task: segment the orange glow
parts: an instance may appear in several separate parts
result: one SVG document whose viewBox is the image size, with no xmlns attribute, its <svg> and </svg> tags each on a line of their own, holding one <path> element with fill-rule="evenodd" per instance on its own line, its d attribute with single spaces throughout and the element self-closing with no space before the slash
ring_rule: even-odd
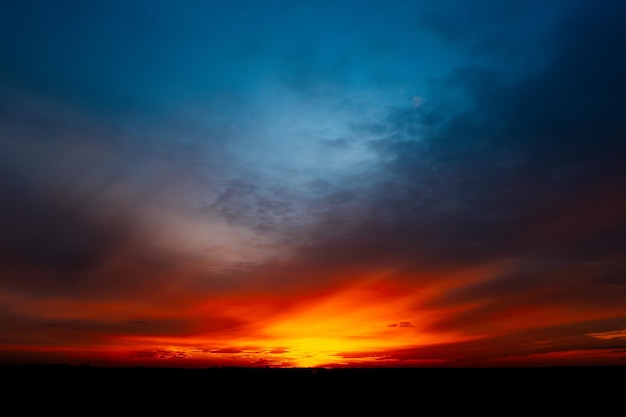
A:
<svg viewBox="0 0 626 417">
<path fill-rule="evenodd" d="M 225 331 L 218 334 L 200 335 L 184 339 L 172 337 L 126 337 L 121 340 L 130 345 L 151 346 L 173 352 L 184 352 L 197 360 L 224 360 L 236 358 L 248 365 L 259 363 L 276 366 L 299 367 L 313 367 L 331 364 L 381 362 L 385 360 L 385 350 L 398 349 L 468 340 L 474 337 L 455 332 L 435 332 L 424 330 L 445 312 L 429 311 L 419 307 L 424 295 L 433 293 L 395 286 L 377 279 L 367 279 L 352 283 L 344 287 L 311 296 L 302 297 L 297 303 L 287 304 L 277 311 L 270 301 L 258 299 L 208 302 L 196 311 L 210 311 L 221 310 L 223 314 L 238 318 L 247 317 L 248 322 L 240 331 Z"/>
<path fill-rule="evenodd" d="M 379 271 L 345 277 L 313 291 L 309 288 L 289 293 L 208 293 L 188 291 L 184 285 L 169 287 L 169 291 L 151 291 L 143 298 L 112 301 L 80 300 L 60 297 L 30 298 L 6 291 L 0 295 L 0 301 L 17 315 L 35 314 L 39 326 L 36 336 L 23 327 L 13 331 L 15 342 L 3 345 L 2 352 L 21 352 L 22 357 L 48 357 L 55 361 L 129 365 L 186 366 L 226 366 L 317 367 L 355 366 L 414 366 L 442 365 L 454 360 L 455 352 L 446 347 L 494 337 L 501 337 L 536 328 L 562 325 L 587 320 L 600 320 L 617 316 L 622 312 L 618 307 L 587 311 L 582 306 L 560 303 L 527 305 L 511 297 L 512 305 L 502 305 L 492 310 L 492 300 L 478 297 L 456 298 L 449 302 L 448 297 L 469 287 L 488 283 L 515 266 L 514 261 L 475 268 L 421 276 L 418 281 L 394 271 Z M 557 352 L 551 355 L 543 354 L 493 359 L 494 363 L 532 363 L 536 361 L 573 361 L 572 354 Z M 623 337 L 623 332 L 591 333 L 585 337 L 599 340 Z M 405 356 L 392 353 L 425 348 L 438 354 L 423 357 L 418 354 Z M 597 352 L 598 359 L 619 357 L 619 352 Z M 499 345 L 486 343 L 491 351 L 496 352 Z M 593 350 L 583 358 L 592 360 Z M 62 324 L 70 316 L 70 324 Z M 470 318 L 479 313 L 479 320 Z M 441 322 L 454 324 L 442 327 Z"/>
<path fill-rule="evenodd" d="M 570 350 L 559 352 L 553 352 L 537 354 L 533 354 L 525 356 L 512 356 L 489 360 L 489 362 L 495 365 L 503 364 L 506 366 L 554 366 L 583 365 L 588 366 L 609 365 L 626 360 L 626 351 L 619 348 L 613 348 L 598 352 L 595 348 L 587 350 L 583 349 Z"/>
<path fill-rule="evenodd" d="M 425 334 L 420 327 L 431 320 L 430 313 L 415 311 L 416 296 L 412 294 L 401 294 L 380 285 L 361 286 L 350 288 L 321 299 L 317 299 L 303 305 L 265 327 L 264 332 L 266 336 L 274 345 L 287 347 L 297 366 L 317 366 L 325 363 L 337 361 L 342 353 L 357 352 L 380 352 L 388 349 L 419 345 L 450 340 L 451 336 L 437 336 Z"/>
</svg>

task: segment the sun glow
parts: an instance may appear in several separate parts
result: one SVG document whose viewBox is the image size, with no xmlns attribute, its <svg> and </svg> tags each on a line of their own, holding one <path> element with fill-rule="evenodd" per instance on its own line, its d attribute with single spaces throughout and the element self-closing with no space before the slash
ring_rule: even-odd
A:
<svg viewBox="0 0 626 417">
<path fill-rule="evenodd" d="M 304 291 L 301 296 L 263 296 L 258 293 L 232 300 L 221 297 L 204 301 L 184 313 L 198 317 L 207 317 L 206 321 L 200 320 L 190 334 L 177 336 L 161 335 L 128 335 L 116 338 L 112 343 L 121 348 L 119 353 L 133 346 L 137 351 L 129 355 L 135 360 L 178 366 L 245 366 L 302 367 L 365 366 L 397 360 L 389 352 L 468 340 L 476 337 L 460 331 L 437 331 L 437 322 L 451 313 L 449 309 L 438 310 L 426 308 L 430 299 L 440 291 L 441 280 L 432 280 L 430 285 L 415 287 L 387 279 L 379 274 L 373 274 L 368 277 L 343 281 L 333 287 L 314 294 Z M 476 277 L 485 275 L 472 272 Z"/>
<path fill-rule="evenodd" d="M 317 297 L 307 299 L 270 320 L 256 337 L 236 341 L 239 346 L 259 346 L 263 352 L 273 352 L 262 356 L 275 362 L 280 361 L 288 366 L 305 367 L 313 367 L 346 362 L 346 358 L 354 358 L 349 361 L 361 363 L 381 359 L 380 352 L 460 339 L 458 335 L 431 334 L 424 330 L 425 326 L 436 317 L 436 313 L 418 309 L 418 297 L 415 292 L 408 292 L 376 282 L 370 282 Z"/>
</svg>

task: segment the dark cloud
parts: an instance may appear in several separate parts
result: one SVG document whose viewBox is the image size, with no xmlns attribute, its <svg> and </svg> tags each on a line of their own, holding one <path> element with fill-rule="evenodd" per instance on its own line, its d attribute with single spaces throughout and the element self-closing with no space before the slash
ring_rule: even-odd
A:
<svg viewBox="0 0 626 417">
<path fill-rule="evenodd" d="M 225 348 L 227 349 L 222 349 L 212 350 L 209 352 L 214 353 L 221 353 L 234 354 L 238 354 L 243 352 L 246 350 L 231 348 Z"/>
<path fill-rule="evenodd" d="M 401 322 L 397 323 L 389 324 L 388 327 L 413 327 L 413 325 L 409 322 Z"/>
<path fill-rule="evenodd" d="M 129 355 L 131 359 L 148 360 L 170 360 L 175 359 L 180 360 L 189 358 L 190 356 L 187 352 L 170 350 L 154 350 L 152 351 L 138 351 L 133 354 Z"/>
<path fill-rule="evenodd" d="M 540 234 L 540 228 L 569 216 L 581 218 L 582 224 L 571 223 L 572 228 L 582 227 L 604 217 L 604 205 L 624 205 L 618 191 L 626 182 L 621 160 L 625 149 L 621 138 L 625 132 L 622 95 L 626 88 L 622 75 L 625 60 L 619 50 L 620 40 L 626 39 L 621 19 L 625 14 L 622 6 L 608 6 L 601 12 L 588 13 L 587 7 L 574 7 L 558 25 L 559 32 L 572 35 L 564 44 L 547 43 L 550 59 L 542 55 L 546 67 L 539 71 L 512 78 L 494 66 L 462 68 L 448 76 L 442 84 L 458 86 L 467 104 L 452 110 L 443 103 L 424 103 L 420 108 L 398 109 L 390 113 L 387 122 L 371 128 L 381 139 L 371 143 L 394 174 L 387 183 L 370 190 L 372 198 L 359 210 L 350 213 L 358 219 L 358 227 L 346 231 L 337 244 L 326 248 L 323 256 L 362 259 L 404 258 L 426 262 L 477 262 L 514 256 L 579 258 L 585 252 L 590 258 L 624 250 L 624 219 L 616 214 L 609 228 L 590 226 L 586 238 L 558 242 Z M 328 219 L 329 224 L 340 223 L 342 212 Z M 600 199 L 596 204 L 584 201 L 591 194 Z M 597 190 L 615 188 L 603 196 Z"/>
<path fill-rule="evenodd" d="M 95 343 L 105 343 L 112 338 L 139 335 L 146 337 L 150 337 L 171 335 L 186 336 L 194 334 L 199 326 L 193 320 L 173 319 L 152 319 L 143 321 L 139 323 L 134 320 L 126 320 L 122 321 L 104 317 L 100 320 L 74 318 L 71 311 L 64 314 L 47 308 L 38 303 L 39 309 L 33 309 L 21 315 L 15 312 L 11 314 L 4 313 L 0 315 L 2 322 L 0 326 L 3 335 L 2 342 L 15 345 L 28 344 L 45 339 L 56 340 L 70 340 L 76 344 Z M 238 324 L 233 321 L 221 318 L 208 318 L 202 322 L 202 329 L 216 331 L 233 328 Z M 61 317 L 44 321 L 40 318 L 41 313 L 54 314 Z"/>
</svg>

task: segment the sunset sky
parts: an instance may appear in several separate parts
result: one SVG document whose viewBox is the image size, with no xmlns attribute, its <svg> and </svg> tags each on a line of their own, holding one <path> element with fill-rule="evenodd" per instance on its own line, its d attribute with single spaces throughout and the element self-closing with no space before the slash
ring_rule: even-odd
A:
<svg viewBox="0 0 626 417">
<path fill-rule="evenodd" d="M 97 0 L 2 0 L 0 8 L 0 364 L 35 363 L 181 367 L 474 367 L 626 364 L 626 2 L 578 0 L 317 1 Z"/>
</svg>

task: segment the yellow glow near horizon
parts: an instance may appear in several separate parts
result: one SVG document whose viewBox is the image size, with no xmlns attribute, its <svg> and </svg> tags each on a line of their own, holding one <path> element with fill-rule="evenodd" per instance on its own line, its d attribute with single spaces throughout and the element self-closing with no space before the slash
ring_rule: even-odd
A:
<svg viewBox="0 0 626 417">
<path fill-rule="evenodd" d="M 299 367 L 311 367 L 346 361 L 345 356 L 355 355 L 362 358 L 354 361 L 361 362 L 383 357 L 385 351 L 442 342 L 459 337 L 448 335 L 434 335 L 426 333 L 420 328 L 432 318 L 432 313 L 417 310 L 417 294 L 375 284 L 363 285 L 341 290 L 326 296 L 305 300 L 298 306 L 274 318 L 261 329 L 261 337 L 236 341 L 241 346 L 259 346 L 265 351 L 280 351 L 285 353 L 275 353 L 267 356 L 276 359 L 283 358 L 287 362 Z"/>
<path fill-rule="evenodd" d="M 305 291 L 283 295 L 252 293 L 233 298 L 217 297 L 205 300 L 185 310 L 183 315 L 207 318 L 206 326 L 200 319 L 187 335 L 128 335 L 114 338 L 113 344 L 126 349 L 132 346 L 137 347 L 136 359 L 182 358 L 199 366 L 220 364 L 238 366 L 308 367 L 379 364 L 395 360 L 393 352 L 427 346 L 465 341 L 484 336 L 467 332 L 462 328 L 454 330 L 437 330 L 437 323 L 452 314 L 457 315 L 476 306 L 468 303 L 450 308 L 428 309 L 431 300 L 456 287 L 489 279 L 498 268 L 489 266 L 447 275 L 425 277 L 420 286 L 414 286 L 414 280 L 404 280 L 398 277 L 395 271 L 373 271 L 340 281 L 315 293 Z M 233 324 L 224 326 L 215 323 Z"/>
<path fill-rule="evenodd" d="M 181 353 L 191 360 L 243 366 L 310 367 L 355 364 L 380 363 L 390 360 L 388 353 L 397 350 L 467 340 L 469 336 L 461 333 L 439 332 L 432 331 L 432 323 L 450 312 L 425 310 L 422 306 L 423 301 L 432 295 L 432 289 L 402 287 L 374 277 L 371 279 L 351 282 L 323 293 L 305 295 L 297 300 L 292 300 L 281 309 L 266 308 L 275 301 L 260 297 L 238 302 L 219 300 L 205 304 L 196 313 L 221 311 L 224 317 L 232 317 L 240 320 L 241 325 L 217 331 L 202 332 L 192 337 L 135 337 L 125 338 L 125 345 L 144 346 L 147 350 L 171 352 L 172 356 Z"/>
</svg>

